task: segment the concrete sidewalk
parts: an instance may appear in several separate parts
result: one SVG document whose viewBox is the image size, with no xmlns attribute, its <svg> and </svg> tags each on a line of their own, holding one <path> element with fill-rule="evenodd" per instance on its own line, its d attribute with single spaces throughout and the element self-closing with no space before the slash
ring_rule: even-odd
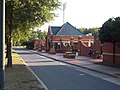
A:
<svg viewBox="0 0 120 90">
<path fill-rule="evenodd" d="M 49 54 L 44 52 L 40 52 L 32 50 L 31 51 L 33 52 L 40 55 L 53 59 L 57 61 L 63 62 L 69 64 L 77 66 L 90 70 L 98 72 L 104 74 L 115 77 L 120 78 L 120 68 L 116 68 L 111 66 L 108 66 L 97 64 L 98 62 L 102 62 L 102 59 L 93 59 L 89 57 L 81 56 L 76 56 L 75 59 L 71 59 L 65 58 L 63 57 L 63 53 Z"/>
</svg>

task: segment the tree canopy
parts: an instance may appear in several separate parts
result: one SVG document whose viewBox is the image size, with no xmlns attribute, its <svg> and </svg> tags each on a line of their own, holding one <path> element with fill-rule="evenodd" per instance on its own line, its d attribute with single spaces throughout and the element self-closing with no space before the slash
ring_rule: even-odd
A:
<svg viewBox="0 0 120 90">
<path fill-rule="evenodd" d="M 120 42 L 120 17 L 115 17 L 117 18 L 112 17 L 114 18 L 111 18 L 104 23 L 100 29 L 99 36 L 99 40 L 100 38 L 101 43 L 109 42 L 113 44 L 113 63 L 115 63 L 115 51 L 116 43 L 119 42 Z"/>
<path fill-rule="evenodd" d="M 60 2 L 57 0 L 5 0 L 6 16 L 6 30 L 7 30 L 6 32 L 8 33 L 10 25 L 12 25 L 12 29 L 11 32 L 13 32 L 13 30 L 18 30 L 19 28 L 19 31 L 23 31 L 30 28 L 33 28 L 38 25 L 42 25 L 47 22 L 48 22 L 53 19 L 56 15 L 53 11 L 57 9 L 60 5 Z"/>
<path fill-rule="evenodd" d="M 99 28 L 97 27 L 93 28 L 80 28 L 81 33 L 86 34 L 92 33 L 92 35 L 98 34 L 99 32 Z"/>
<path fill-rule="evenodd" d="M 111 18 L 104 23 L 100 29 L 99 36 L 99 38 L 102 43 L 107 42 L 111 42 L 112 43 L 116 42 L 120 42 L 120 17 L 115 17 L 117 18 Z"/>
<path fill-rule="evenodd" d="M 33 40 L 38 39 L 42 40 L 45 39 L 45 38 L 47 34 L 48 33 L 44 30 L 45 31 L 42 31 L 38 29 L 36 30 L 38 31 L 32 31 L 32 33 L 30 35 L 29 40 Z"/>
<path fill-rule="evenodd" d="M 5 23 L 6 33 L 5 31 L 6 36 L 7 52 L 7 54 L 6 54 L 8 58 L 8 67 L 11 67 L 12 62 L 12 58 L 11 51 L 12 53 L 11 47 L 12 43 L 11 42 L 12 38 L 15 39 L 15 38 L 20 39 L 21 37 L 24 41 L 24 35 L 28 35 L 29 34 L 28 32 L 36 26 L 38 25 L 40 26 L 47 22 L 48 22 L 53 19 L 56 15 L 54 12 L 57 8 L 58 9 L 61 4 L 59 1 L 60 0 L 5 0 Z"/>
</svg>

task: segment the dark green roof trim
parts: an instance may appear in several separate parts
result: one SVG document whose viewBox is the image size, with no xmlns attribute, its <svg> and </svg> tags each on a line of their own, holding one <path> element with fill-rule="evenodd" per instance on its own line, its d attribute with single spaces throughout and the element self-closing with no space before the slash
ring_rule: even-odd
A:
<svg viewBox="0 0 120 90">
<path fill-rule="evenodd" d="M 62 27 L 52 26 L 51 27 L 51 31 L 53 35 L 56 35 L 60 29 Z"/>
</svg>

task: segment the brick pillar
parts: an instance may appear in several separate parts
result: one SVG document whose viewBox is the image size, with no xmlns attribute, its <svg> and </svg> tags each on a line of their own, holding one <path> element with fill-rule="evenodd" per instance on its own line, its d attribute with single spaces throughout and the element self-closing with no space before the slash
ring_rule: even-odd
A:
<svg viewBox="0 0 120 90">
<path fill-rule="evenodd" d="M 81 36 L 79 36 L 78 39 L 78 56 L 81 56 Z"/>
<path fill-rule="evenodd" d="M 74 42 L 73 44 L 74 38 L 72 36 L 70 39 L 70 50 L 72 53 L 73 46 Z"/>
</svg>

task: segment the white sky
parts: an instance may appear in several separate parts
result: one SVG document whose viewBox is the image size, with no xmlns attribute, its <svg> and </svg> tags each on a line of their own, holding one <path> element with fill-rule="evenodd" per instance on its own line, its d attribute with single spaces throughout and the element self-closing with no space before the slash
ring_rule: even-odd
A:
<svg viewBox="0 0 120 90">
<path fill-rule="evenodd" d="M 65 15 L 65 22 L 69 22 L 70 23 L 74 26 L 78 28 L 82 27 L 86 28 L 101 27 L 103 23 L 109 19 L 109 18 L 116 17 L 120 16 L 120 0 L 61 0 L 63 4 L 64 2 L 68 3 L 66 4 Z M 58 10 L 57 13 L 58 13 L 58 17 L 55 18 L 54 21 L 53 21 L 48 24 L 43 25 L 41 28 L 41 30 L 44 30 L 48 28 L 48 25 L 55 26 L 61 26 L 63 23 L 63 12 L 62 10 Z M 62 9 L 62 6 L 61 7 Z"/>
</svg>

